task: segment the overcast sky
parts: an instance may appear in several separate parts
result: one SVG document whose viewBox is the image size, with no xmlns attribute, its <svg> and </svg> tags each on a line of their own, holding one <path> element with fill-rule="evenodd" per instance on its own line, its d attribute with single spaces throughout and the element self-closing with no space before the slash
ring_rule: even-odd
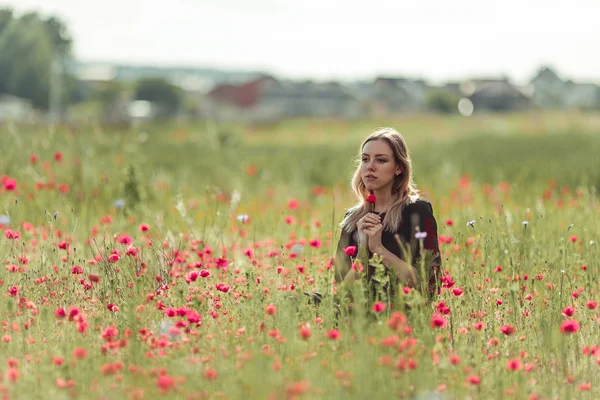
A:
<svg viewBox="0 0 600 400">
<path fill-rule="evenodd" d="M 508 75 L 517 82 L 527 82 L 542 64 L 552 65 L 562 77 L 582 81 L 600 82 L 600 0 L 451 0 L 362 0 L 45 0 L 0 0 L 0 5 L 7 5 L 20 11 L 35 10 L 58 15 L 66 21 L 75 39 L 75 54 L 80 60 L 122 62 L 140 64 L 258 69 L 293 78 L 339 79 L 370 78 L 378 74 L 392 74 L 422 77 L 434 82 L 477 76 Z"/>
</svg>

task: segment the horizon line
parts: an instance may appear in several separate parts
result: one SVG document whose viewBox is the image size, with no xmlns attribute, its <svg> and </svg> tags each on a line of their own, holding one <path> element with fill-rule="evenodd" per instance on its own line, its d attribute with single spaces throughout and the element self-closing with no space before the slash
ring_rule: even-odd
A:
<svg viewBox="0 0 600 400">
<path fill-rule="evenodd" d="M 166 62 L 142 60 L 138 61 L 112 60 L 72 57 L 76 63 L 93 64 L 100 64 L 123 67 L 167 69 L 186 69 L 209 70 L 243 74 L 259 74 L 276 77 L 300 80 L 329 81 L 346 81 L 359 82 L 384 77 L 402 77 L 414 80 L 422 80 L 426 82 L 449 83 L 475 79 L 507 78 L 509 82 L 525 82 L 529 84 L 543 68 L 549 69 L 565 82 L 569 81 L 581 84 L 589 83 L 600 85 L 600 78 L 573 77 L 563 74 L 554 65 L 547 63 L 541 63 L 533 71 L 525 81 L 518 79 L 506 72 L 490 73 L 479 73 L 465 74 L 461 77 L 449 76 L 440 80 L 431 78 L 425 75 L 416 75 L 399 72 L 379 72 L 375 71 L 369 74 L 350 74 L 353 78 L 343 77 L 345 75 L 332 76 L 326 73 L 327 77 L 322 76 L 290 74 L 267 67 L 252 66 L 244 67 L 227 66 L 208 63 L 203 64 L 192 62 Z"/>
</svg>

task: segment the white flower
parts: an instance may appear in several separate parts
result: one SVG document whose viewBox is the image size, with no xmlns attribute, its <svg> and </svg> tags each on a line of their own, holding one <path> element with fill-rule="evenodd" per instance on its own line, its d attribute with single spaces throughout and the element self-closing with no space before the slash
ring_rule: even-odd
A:
<svg viewBox="0 0 600 400">
<path fill-rule="evenodd" d="M 243 223 L 247 222 L 247 221 L 249 218 L 249 216 L 244 214 L 245 215 L 239 215 L 237 216 L 237 220 Z"/>
<path fill-rule="evenodd" d="M 0 215 L 0 225 L 6 225 L 10 224 L 10 217 L 7 215 Z"/>
<path fill-rule="evenodd" d="M 528 221 L 524 220 L 526 221 L 522 221 L 523 226 L 526 228 L 528 225 Z"/>
<path fill-rule="evenodd" d="M 594 244 L 594 241 L 592 240 L 590 240 L 589 244 L 592 245 Z"/>
<path fill-rule="evenodd" d="M 297 243 L 292 247 L 291 252 L 299 256 L 303 254 L 304 246 L 300 244 Z"/>
<path fill-rule="evenodd" d="M 117 199 L 113 204 L 114 207 L 118 209 L 120 209 L 124 207 L 125 205 L 125 200 L 121 199 Z"/>
<path fill-rule="evenodd" d="M 159 331 L 160 335 L 164 335 L 168 337 L 170 340 L 174 340 L 175 341 L 179 340 L 179 335 L 174 334 L 171 330 L 171 328 L 175 327 L 174 323 L 170 321 L 166 320 L 162 320 L 160 324 Z"/>
<path fill-rule="evenodd" d="M 416 233 L 415 234 L 415 238 L 418 239 L 423 239 L 427 237 L 427 232 L 418 232 Z"/>
<path fill-rule="evenodd" d="M 475 221 L 476 220 L 472 220 L 468 222 L 467 225 L 467 226 L 474 227 Z"/>
<path fill-rule="evenodd" d="M 239 191 L 235 190 L 232 195 L 231 198 L 230 203 L 230 207 L 233 211 L 238 206 L 241 200 L 241 194 Z"/>
</svg>

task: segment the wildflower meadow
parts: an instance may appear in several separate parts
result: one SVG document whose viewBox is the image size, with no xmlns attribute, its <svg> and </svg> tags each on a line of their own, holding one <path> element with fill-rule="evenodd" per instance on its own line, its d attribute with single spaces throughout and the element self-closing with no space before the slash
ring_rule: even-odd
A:
<svg viewBox="0 0 600 400">
<path fill-rule="evenodd" d="M 600 393 L 599 229 L 600 147 L 600 117 L 574 113 L 460 117 L 417 116 L 387 121 L 289 121 L 266 126 L 159 124 L 122 129 L 93 126 L 34 127 L 5 124 L 0 127 L 0 322 L 0 396 L 7 399 L 176 399 L 363 399 L 367 398 L 440 399 L 596 399 Z M 350 308 L 342 286 L 334 283 L 333 265 L 342 215 L 355 201 L 349 184 L 361 140 L 379 126 L 393 126 L 406 137 L 413 160 L 415 183 L 434 209 L 442 258 L 442 290 L 430 303 L 411 287 L 400 287 L 396 309 L 356 297 Z"/>
</svg>

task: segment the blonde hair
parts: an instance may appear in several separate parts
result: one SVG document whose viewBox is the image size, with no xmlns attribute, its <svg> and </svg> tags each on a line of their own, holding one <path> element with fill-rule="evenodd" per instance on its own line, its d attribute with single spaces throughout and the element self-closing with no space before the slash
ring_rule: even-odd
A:
<svg viewBox="0 0 600 400">
<path fill-rule="evenodd" d="M 402 135 L 393 128 L 383 127 L 370 134 L 363 142 L 360 147 L 357 161 L 357 167 L 351 180 L 351 186 L 359 202 L 349 209 L 340 225 L 345 230 L 350 233 L 356 229 L 358 221 L 370 211 L 370 206 L 366 200 L 369 194 L 362 179 L 361 172 L 362 152 L 364 147 L 368 142 L 376 140 L 383 140 L 387 142 L 391 149 L 395 160 L 402 168 L 402 172 L 396 176 L 392 188 L 392 202 L 382 221 L 383 229 L 392 232 L 396 232 L 399 228 L 402 216 L 402 212 L 405 205 L 412 203 L 420 197 L 416 186 L 413 181 L 412 172 L 412 163 L 406 143 Z"/>
</svg>

